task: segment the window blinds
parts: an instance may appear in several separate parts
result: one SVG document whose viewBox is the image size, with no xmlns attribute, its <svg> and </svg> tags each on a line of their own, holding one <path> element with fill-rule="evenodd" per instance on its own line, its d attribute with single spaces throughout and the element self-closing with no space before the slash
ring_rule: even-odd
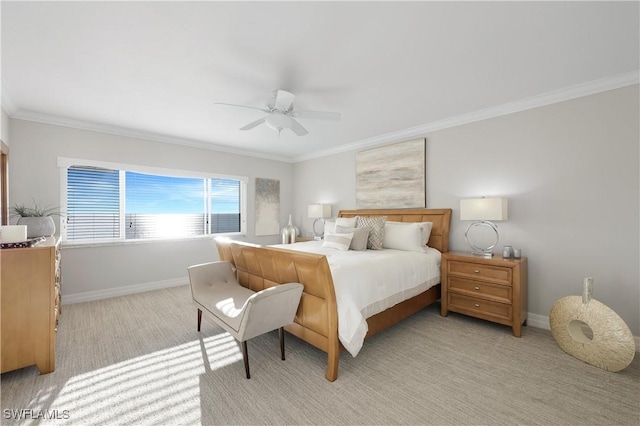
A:
<svg viewBox="0 0 640 426">
<path fill-rule="evenodd" d="M 241 232 L 241 181 L 233 179 L 175 177 L 83 166 L 70 166 L 67 170 L 67 219 L 66 240 L 122 240 L 185 237 L 207 234 Z"/>
</svg>

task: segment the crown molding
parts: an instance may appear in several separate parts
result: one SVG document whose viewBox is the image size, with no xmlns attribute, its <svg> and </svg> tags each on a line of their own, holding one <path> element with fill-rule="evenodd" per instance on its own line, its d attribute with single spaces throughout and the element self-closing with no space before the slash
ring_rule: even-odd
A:
<svg viewBox="0 0 640 426">
<path fill-rule="evenodd" d="M 98 132 L 122 136 L 191 147 L 245 156 L 284 162 L 294 162 L 291 158 L 279 156 L 278 155 L 238 149 L 223 145 L 219 145 L 204 141 L 190 139 L 178 138 L 151 132 L 143 131 L 74 119 L 29 111 L 20 110 L 10 118 L 71 128 Z"/>
<path fill-rule="evenodd" d="M 238 149 L 205 141 L 177 138 L 165 135 L 96 123 L 22 110 L 14 103 L 4 85 L 2 83 L 2 106 L 11 118 L 85 130 L 94 131 L 122 136 L 180 145 L 245 156 L 290 163 L 304 161 L 352 151 L 367 149 L 418 137 L 425 137 L 428 133 L 501 116 L 612 90 L 640 83 L 640 70 L 634 70 L 629 72 L 567 87 L 535 96 L 466 114 L 373 137 L 342 145 L 338 147 L 319 151 L 306 155 L 291 158 L 277 155 Z"/>
<path fill-rule="evenodd" d="M 518 112 L 591 95 L 640 83 L 640 70 L 635 70 L 630 72 L 587 82 L 548 92 L 535 96 L 462 115 L 385 134 L 343 145 L 339 147 L 320 151 L 307 155 L 295 157 L 293 161 L 298 162 L 356 150 L 367 149 L 418 137 L 425 137 L 428 133 Z"/>
</svg>

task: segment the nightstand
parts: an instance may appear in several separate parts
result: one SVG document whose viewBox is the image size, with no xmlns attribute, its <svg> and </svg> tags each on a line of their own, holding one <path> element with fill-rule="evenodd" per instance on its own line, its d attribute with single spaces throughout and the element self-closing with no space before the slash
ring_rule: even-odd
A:
<svg viewBox="0 0 640 426">
<path fill-rule="evenodd" d="M 521 337 L 521 326 L 526 324 L 527 314 L 527 258 L 523 257 L 519 259 L 505 259 L 500 256 L 489 258 L 478 257 L 466 252 L 448 252 L 442 254 L 441 269 L 441 316 L 447 316 L 450 311 L 460 313 L 498 323 L 511 326 L 513 331 L 513 336 Z"/>
<path fill-rule="evenodd" d="M 314 241 L 314 238 L 312 237 L 296 237 L 296 242 L 303 242 Z"/>
</svg>

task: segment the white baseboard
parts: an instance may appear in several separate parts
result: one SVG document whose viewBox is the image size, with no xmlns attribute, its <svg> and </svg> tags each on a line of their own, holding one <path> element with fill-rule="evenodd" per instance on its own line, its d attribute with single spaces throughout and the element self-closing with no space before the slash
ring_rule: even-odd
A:
<svg viewBox="0 0 640 426">
<path fill-rule="evenodd" d="M 173 279 L 126 286 L 117 287 L 103 290 L 93 291 L 71 294 L 62 294 L 62 304 L 64 305 L 85 302 L 98 300 L 127 295 L 143 292 L 178 286 L 184 285 L 188 285 L 189 282 L 188 277 Z"/>
<path fill-rule="evenodd" d="M 543 329 L 550 330 L 549 316 L 538 315 L 538 314 L 527 313 L 527 326 L 530 326 Z"/>
</svg>

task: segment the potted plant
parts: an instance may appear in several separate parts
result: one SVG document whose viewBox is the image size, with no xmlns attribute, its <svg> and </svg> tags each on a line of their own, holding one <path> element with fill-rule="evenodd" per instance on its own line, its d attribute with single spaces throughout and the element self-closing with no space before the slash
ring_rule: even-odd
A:
<svg viewBox="0 0 640 426">
<path fill-rule="evenodd" d="M 59 216 L 60 214 L 57 208 L 49 207 L 44 208 L 33 202 L 33 206 L 29 206 L 22 204 L 18 204 L 11 207 L 11 217 L 18 217 L 17 225 L 27 225 L 27 238 L 35 238 L 43 236 L 51 236 L 55 234 L 56 229 L 53 216 Z"/>
</svg>

